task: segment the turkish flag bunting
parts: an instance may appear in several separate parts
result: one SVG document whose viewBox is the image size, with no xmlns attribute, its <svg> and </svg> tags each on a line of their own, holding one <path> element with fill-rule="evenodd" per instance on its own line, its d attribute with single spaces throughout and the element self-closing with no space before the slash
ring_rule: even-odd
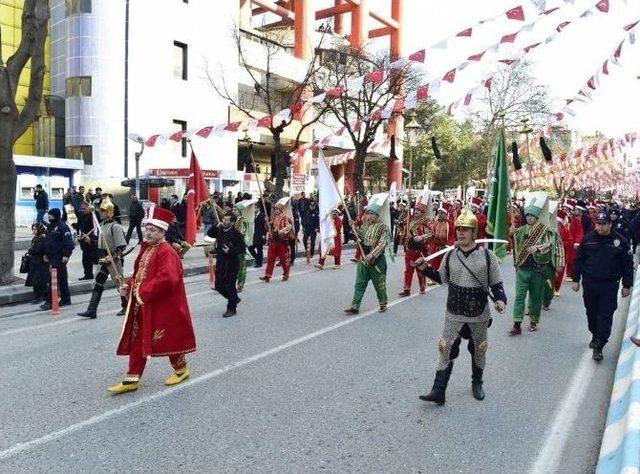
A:
<svg viewBox="0 0 640 474">
<path fill-rule="evenodd" d="M 427 50 L 423 49 L 413 53 L 409 56 L 409 60 L 416 62 L 421 62 L 422 64 L 425 60 L 426 55 L 426 51 Z"/>
<path fill-rule="evenodd" d="M 525 21 L 524 11 L 522 7 L 523 6 L 519 6 L 514 8 L 507 11 L 506 14 L 507 18 L 513 20 Z"/>
<path fill-rule="evenodd" d="M 609 0 L 601 0 L 595 5 L 598 10 L 604 13 L 607 13 L 609 10 Z"/>
<path fill-rule="evenodd" d="M 542 43 L 536 43 L 531 45 L 530 45 L 524 48 L 524 52 L 527 53 L 528 53 L 533 49 L 540 45 Z"/>
<path fill-rule="evenodd" d="M 185 240 L 191 244 L 195 244 L 197 231 L 200 226 L 200 217 L 198 211 L 200 204 L 209 198 L 209 189 L 194 152 L 192 150 L 191 158 L 188 182 L 187 197 L 186 220 L 185 227 Z"/>
<path fill-rule="evenodd" d="M 608 67 L 608 60 L 605 60 L 604 64 L 603 62 L 602 70 L 603 74 L 607 75 L 609 74 Z"/>
<path fill-rule="evenodd" d="M 624 42 L 624 39 L 619 45 L 614 53 L 614 57 L 617 59 L 619 59 L 621 54 L 621 49 Z"/>
<path fill-rule="evenodd" d="M 343 94 L 344 90 L 345 89 L 341 86 L 337 86 L 337 87 L 327 90 L 326 93 L 328 97 L 335 98 L 339 97 Z"/>
<path fill-rule="evenodd" d="M 502 59 L 498 61 L 509 66 L 511 65 L 516 61 L 513 59 Z"/>
<path fill-rule="evenodd" d="M 456 69 L 454 68 L 446 73 L 443 77 L 443 80 L 448 82 L 453 83 L 455 79 Z"/>
<path fill-rule="evenodd" d="M 556 116 L 557 121 L 562 121 L 564 117 L 564 114 L 560 112 L 561 113 L 557 113 Z"/>
<path fill-rule="evenodd" d="M 183 131 L 179 131 L 170 135 L 169 139 L 176 142 L 180 142 L 184 137 L 184 133 Z"/>
<path fill-rule="evenodd" d="M 259 127 L 270 128 L 272 124 L 272 116 L 268 115 L 259 119 L 257 125 Z"/>
<path fill-rule="evenodd" d="M 516 33 L 505 35 L 501 38 L 500 43 L 500 44 L 507 43 L 512 43 L 514 42 L 516 38 L 518 33 L 516 31 Z"/>
<path fill-rule="evenodd" d="M 572 103 L 573 102 L 575 101 L 572 99 L 566 99 L 566 104 L 568 105 Z"/>
<path fill-rule="evenodd" d="M 157 140 L 160 135 L 158 134 L 150 136 L 145 142 L 145 145 L 151 147 L 155 146 Z"/>
<path fill-rule="evenodd" d="M 417 88 L 416 93 L 416 99 L 420 101 L 421 100 L 425 100 L 428 98 L 429 94 L 429 85 L 427 84 L 421 86 Z"/>
<path fill-rule="evenodd" d="M 342 136 L 344 132 L 346 129 L 346 127 L 342 126 L 344 127 L 342 127 L 337 131 L 335 135 L 340 136 Z"/>
<path fill-rule="evenodd" d="M 393 112 L 403 112 L 405 108 L 405 97 L 400 97 L 402 98 L 397 99 L 393 107 Z"/>
<path fill-rule="evenodd" d="M 382 115 L 382 111 L 381 109 L 377 109 L 371 116 L 371 121 L 373 122 L 377 122 L 381 120 Z"/>
<path fill-rule="evenodd" d="M 484 83 L 485 88 L 490 89 L 491 89 L 492 84 L 493 80 L 493 77 L 489 77 L 491 78 L 486 79 Z"/>
<path fill-rule="evenodd" d="M 237 132 L 239 128 L 239 126 L 241 122 L 230 122 L 232 123 L 228 123 L 224 128 L 225 131 Z"/>
<path fill-rule="evenodd" d="M 461 37 L 471 37 L 472 35 L 472 28 L 468 28 L 458 33 L 456 36 Z"/>
<path fill-rule="evenodd" d="M 453 103 L 449 105 L 447 109 L 447 115 L 451 116 L 452 115 L 452 111 L 454 103 L 453 105 Z"/>
<path fill-rule="evenodd" d="M 471 102 L 472 98 L 472 94 L 470 91 L 465 97 L 464 102 L 464 106 L 469 106 Z"/>
<path fill-rule="evenodd" d="M 197 135 L 203 138 L 208 138 L 208 137 L 211 133 L 214 127 L 215 126 L 207 126 L 197 131 L 196 134 Z"/>
<path fill-rule="evenodd" d="M 627 31 L 628 31 L 634 28 L 640 21 L 640 20 L 639 20 L 624 27 L 624 30 Z"/>
<path fill-rule="evenodd" d="M 354 131 L 356 132 L 360 132 L 362 125 L 362 120 L 358 119 L 355 124 L 354 127 Z"/>
<path fill-rule="evenodd" d="M 383 69 L 379 69 L 377 70 L 371 71 L 367 76 L 369 81 L 373 83 L 382 83 L 384 80 L 384 71 Z"/>
<path fill-rule="evenodd" d="M 563 22 L 556 27 L 556 31 L 561 32 L 562 30 L 563 29 L 571 23 L 572 22 L 566 21 L 564 22 Z"/>
<path fill-rule="evenodd" d="M 480 61 L 484 55 L 486 51 L 482 51 L 484 52 L 476 54 L 468 57 L 467 60 L 472 61 Z"/>
<path fill-rule="evenodd" d="M 300 101 L 298 101 L 292 106 L 291 107 L 291 111 L 294 115 L 301 111 L 304 105 L 304 102 Z"/>
<path fill-rule="evenodd" d="M 556 8 L 552 8 L 543 12 L 544 15 L 548 15 L 558 10 L 561 7 L 554 7 Z"/>
</svg>

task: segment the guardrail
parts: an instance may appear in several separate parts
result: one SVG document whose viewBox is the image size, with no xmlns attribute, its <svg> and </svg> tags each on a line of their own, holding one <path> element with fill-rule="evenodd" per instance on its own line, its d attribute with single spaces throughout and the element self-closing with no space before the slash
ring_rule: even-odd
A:
<svg viewBox="0 0 640 474">
<path fill-rule="evenodd" d="M 629 338 L 634 335 L 640 338 L 640 277 L 636 274 L 628 316 L 617 365 L 605 429 L 602 441 L 599 459 L 596 474 L 605 474 L 622 473 L 627 474 L 640 473 L 640 347 L 635 346 Z"/>
</svg>

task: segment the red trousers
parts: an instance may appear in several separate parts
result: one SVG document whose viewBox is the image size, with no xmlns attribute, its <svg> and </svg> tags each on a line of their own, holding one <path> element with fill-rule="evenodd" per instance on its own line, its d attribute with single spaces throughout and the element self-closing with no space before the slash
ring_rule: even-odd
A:
<svg viewBox="0 0 640 474">
<path fill-rule="evenodd" d="M 561 267 L 557 272 L 556 275 L 554 288 L 556 292 L 560 290 L 565 273 L 565 267 Z"/>
<path fill-rule="evenodd" d="M 575 250 L 572 246 L 565 249 L 565 251 L 566 273 L 568 277 L 573 278 L 573 262 L 576 250 Z"/>
<path fill-rule="evenodd" d="M 410 264 L 422 256 L 424 255 L 420 251 L 409 250 L 405 248 L 405 261 L 404 284 L 404 290 L 410 290 L 412 285 L 412 281 L 414 272 L 417 273 L 420 290 L 425 290 L 426 286 L 426 277 L 422 273 L 418 271 L 412 266 Z"/>
<path fill-rule="evenodd" d="M 283 269 L 283 274 L 285 277 L 289 277 L 290 265 L 290 245 L 289 241 L 271 241 L 268 246 L 267 265 L 265 273 L 265 277 L 272 277 L 276 261 L 278 257 Z"/>
<path fill-rule="evenodd" d="M 327 255 L 333 255 L 334 259 L 334 264 L 339 266 L 341 262 L 342 244 L 342 238 L 341 233 L 338 233 L 336 237 L 334 237 L 334 244 L 333 248 L 329 251 Z M 319 258 L 319 264 L 324 265 L 327 256 Z"/>
<path fill-rule="evenodd" d="M 141 377 L 146 366 L 147 358 L 143 356 L 142 349 L 142 329 L 141 320 L 136 316 L 139 328 L 134 338 L 129 356 L 129 367 L 127 373 L 128 376 L 135 377 Z M 185 368 L 187 364 L 185 354 L 174 354 L 168 356 L 170 362 L 174 370 L 178 371 Z"/>
<path fill-rule="evenodd" d="M 436 257 L 429 261 L 429 266 L 436 270 L 439 270 L 444 255 L 441 255 Z M 439 247 L 433 244 L 429 244 L 429 254 L 432 254 L 438 251 L 443 249 L 445 247 Z"/>
</svg>

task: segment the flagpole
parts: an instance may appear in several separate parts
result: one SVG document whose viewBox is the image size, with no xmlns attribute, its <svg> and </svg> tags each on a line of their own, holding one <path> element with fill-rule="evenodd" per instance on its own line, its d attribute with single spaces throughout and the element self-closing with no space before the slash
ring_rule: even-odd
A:
<svg viewBox="0 0 640 474">
<path fill-rule="evenodd" d="M 253 171 L 259 191 L 259 195 L 266 221 L 267 225 L 266 228 L 268 238 L 271 234 L 271 225 L 269 217 L 263 195 L 262 189 L 259 178 L 257 174 L 257 170 L 252 153 L 248 153 L 250 158 Z M 248 129 L 244 129 L 245 137 L 251 147 L 252 142 L 248 134 Z"/>
</svg>

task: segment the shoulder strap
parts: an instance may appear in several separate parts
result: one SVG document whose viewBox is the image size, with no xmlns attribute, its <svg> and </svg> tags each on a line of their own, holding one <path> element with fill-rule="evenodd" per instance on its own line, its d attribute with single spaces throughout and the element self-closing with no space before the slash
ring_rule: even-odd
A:
<svg viewBox="0 0 640 474">
<path fill-rule="evenodd" d="M 484 251 L 485 249 L 485 254 L 487 270 L 487 283 L 490 287 L 490 268 L 491 262 L 489 254 L 489 251 L 485 246 Z"/>
</svg>

